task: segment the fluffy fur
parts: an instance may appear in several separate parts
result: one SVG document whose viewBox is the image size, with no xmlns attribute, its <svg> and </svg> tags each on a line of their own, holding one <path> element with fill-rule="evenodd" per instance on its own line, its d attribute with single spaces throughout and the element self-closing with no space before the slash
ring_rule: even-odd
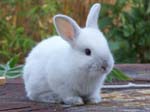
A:
<svg viewBox="0 0 150 112">
<path fill-rule="evenodd" d="M 94 4 L 91 9 L 87 18 L 86 27 L 81 29 L 76 22 L 71 18 L 67 16 L 63 15 L 58 15 L 54 16 L 54 24 L 59 35 L 60 36 L 54 36 L 43 41 L 38 44 L 32 50 L 26 59 L 26 61 L 23 72 L 23 77 L 28 98 L 32 100 L 37 101 L 56 103 L 60 103 L 62 102 L 66 104 L 73 105 L 80 105 L 86 103 L 98 103 L 101 101 L 100 92 L 101 89 L 106 76 L 112 69 L 114 62 L 112 55 L 110 51 L 106 40 L 103 34 L 99 30 L 97 25 L 98 17 L 100 9 L 100 4 Z M 91 55 L 85 55 L 85 49 L 91 49 Z"/>
</svg>

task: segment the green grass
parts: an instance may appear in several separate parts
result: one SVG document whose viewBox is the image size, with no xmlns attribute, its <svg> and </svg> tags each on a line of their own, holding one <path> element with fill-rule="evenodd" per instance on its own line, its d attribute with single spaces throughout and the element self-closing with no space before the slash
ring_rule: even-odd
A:
<svg viewBox="0 0 150 112">
<path fill-rule="evenodd" d="M 16 78 L 22 76 L 22 71 L 23 65 L 16 65 L 18 58 L 16 57 L 14 58 L 13 58 L 5 64 L 0 64 L 0 76 L 3 76 L 7 78 Z"/>
</svg>

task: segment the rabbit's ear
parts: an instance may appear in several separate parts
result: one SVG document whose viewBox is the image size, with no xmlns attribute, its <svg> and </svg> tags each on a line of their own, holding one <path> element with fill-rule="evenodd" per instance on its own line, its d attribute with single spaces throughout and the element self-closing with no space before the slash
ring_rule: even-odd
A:
<svg viewBox="0 0 150 112">
<path fill-rule="evenodd" d="M 77 24 L 73 19 L 69 17 L 64 15 L 59 14 L 55 16 L 54 15 L 53 22 L 54 20 L 54 24 L 56 28 L 57 32 L 61 37 L 67 41 L 72 42 L 78 37 L 80 30 L 80 28 Z"/>
<path fill-rule="evenodd" d="M 99 14 L 101 6 L 99 3 L 95 3 L 97 4 L 94 4 L 90 10 L 89 14 L 88 15 L 86 23 L 86 27 L 98 28 L 98 24 L 97 26 L 98 22 Z"/>
</svg>

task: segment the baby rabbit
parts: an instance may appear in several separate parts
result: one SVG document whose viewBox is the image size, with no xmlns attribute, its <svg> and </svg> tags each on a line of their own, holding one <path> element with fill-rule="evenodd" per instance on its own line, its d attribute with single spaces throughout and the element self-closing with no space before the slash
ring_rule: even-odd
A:
<svg viewBox="0 0 150 112">
<path fill-rule="evenodd" d="M 100 92 L 104 81 L 108 73 L 113 69 L 114 61 L 106 40 L 102 32 L 98 28 L 97 24 L 99 15 L 100 8 L 100 4 L 96 3 L 92 7 L 88 15 L 86 23 L 86 27 L 84 28 L 79 27 L 77 23 L 71 18 L 67 16 L 59 14 L 53 17 L 55 27 L 59 36 L 54 36 L 42 41 L 35 47 L 31 51 L 26 59 L 26 62 L 23 71 L 23 77 L 28 98 L 31 100 L 44 102 L 57 103 L 64 103 L 70 105 L 81 105 L 85 103 L 99 103 L 101 100 Z"/>
</svg>

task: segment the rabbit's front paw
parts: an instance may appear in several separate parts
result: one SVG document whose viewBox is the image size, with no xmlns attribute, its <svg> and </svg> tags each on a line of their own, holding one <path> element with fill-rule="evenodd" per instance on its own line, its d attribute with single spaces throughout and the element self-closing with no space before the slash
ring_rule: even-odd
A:
<svg viewBox="0 0 150 112">
<path fill-rule="evenodd" d="M 81 97 L 75 96 L 71 96 L 73 97 L 68 97 L 63 100 L 64 103 L 68 105 L 83 105 L 84 103 Z"/>
<path fill-rule="evenodd" d="M 98 95 L 96 96 L 89 97 L 86 103 L 91 104 L 96 104 L 101 102 L 101 97 Z"/>
</svg>

